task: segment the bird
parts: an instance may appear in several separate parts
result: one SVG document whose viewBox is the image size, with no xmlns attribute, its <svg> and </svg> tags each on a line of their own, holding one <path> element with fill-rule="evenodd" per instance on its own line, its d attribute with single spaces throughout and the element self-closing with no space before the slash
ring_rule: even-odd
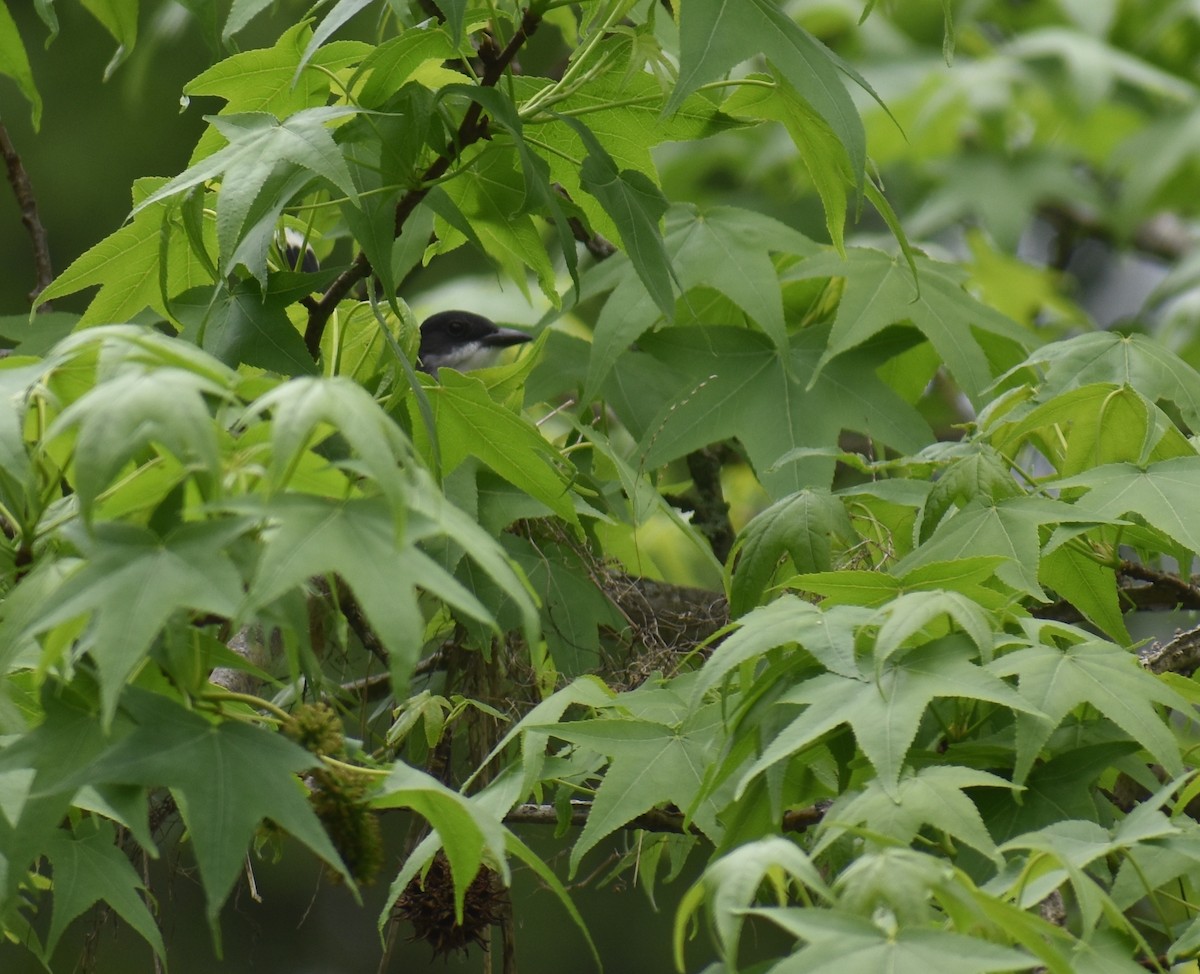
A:
<svg viewBox="0 0 1200 974">
<path fill-rule="evenodd" d="M 420 369 L 436 378 L 440 368 L 448 367 L 461 372 L 493 365 L 503 349 L 530 341 L 532 336 L 517 329 L 501 327 L 482 315 L 462 310 L 449 310 L 433 314 L 422 323 L 420 329 L 421 337 L 418 355 L 418 365 Z"/>
<path fill-rule="evenodd" d="M 461 372 L 493 365 L 504 348 L 531 341 L 532 336 L 516 329 L 500 327 L 484 316 L 464 310 L 450 310 L 437 313 L 426 319 L 420 326 L 421 337 L 418 355 L 418 368 L 436 378 L 439 368 L 449 367 Z M 304 236 L 290 228 L 286 228 L 282 243 L 283 256 L 288 268 L 306 273 L 316 273 L 320 266 L 317 257 Z"/>
</svg>

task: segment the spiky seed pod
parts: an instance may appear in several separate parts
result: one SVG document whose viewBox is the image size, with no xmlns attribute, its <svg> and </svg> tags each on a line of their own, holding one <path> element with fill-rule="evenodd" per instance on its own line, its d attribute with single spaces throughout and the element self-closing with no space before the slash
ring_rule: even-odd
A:
<svg viewBox="0 0 1200 974">
<path fill-rule="evenodd" d="M 337 756 L 344 751 L 344 733 L 341 719 L 333 708 L 322 702 L 303 704 L 284 722 L 281 729 L 285 735 L 305 749 L 318 756 Z"/>
<path fill-rule="evenodd" d="M 316 774 L 318 787 L 310 793 L 310 803 L 354 879 L 359 883 L 368 884 L 375 879 L 383 863 L 383 840 L 377 814 L 365 805 L 368 782 L 367 776 L 342 770 L 324 769 Z"/>
<path fill-rule="evenodd" d="M 472 942 L 486 948 L 485 932 L 488 926 L 499 923 L 509 909 L 508 892 L 492 870 L 483 865 L 465 892 L 462 925 L 455 922 L 454 884 L 450 866 L 443 852 L 439 851 L 432 861 L 422 881 L 420 876 L 414 877 L 397 900 L 395 906 L 396 913 L 411 923 L 414 931 L 411 940 L 425 939 L 431 946 L 434 954 L 446 956 L 457 950 L 465 953 Z"/>
</svg>

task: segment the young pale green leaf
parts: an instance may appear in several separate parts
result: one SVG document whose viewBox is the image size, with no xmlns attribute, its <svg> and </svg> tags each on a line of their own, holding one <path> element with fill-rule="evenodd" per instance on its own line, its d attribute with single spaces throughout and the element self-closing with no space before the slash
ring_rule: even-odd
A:
<svg viewBox="0 0 1200 974">
<path fill-rule="evenodd" d="M 245 862 L 246 850 L 262 820 L 268 818 L 324 860 L 349 883 L 353 882 L 308 802 L 296 774 L 313 766 L 318 759 L 281 736 L 236 720 L 214 724 L 160 694 L 129 688 L 123 694 L 122 705 L 138 726 L 87 768 L 84 783 L 115 783 L 169 788 L 175 795 L 193 847 L 205 893 L 209 923 L 215 925 L 220 910 Z"/>
<path fill-rule="evenodd" d="M 1130 514 L 1137 516 L 1175 542 L 1193 551 L 1200 551 L 1200 527 L 1195 518 L 1196 491 L 1200 483 L 1200 456 L 1194 455 L 1167 460 L 1142 467 L 1129 463 L 1110 464 L 1055 482 L 1054 486 L 1060 489 L 1087 487 L 1087 493 L 1072 506 L 1084 517 L 1102 521 L 1111 521 Z"/>
<path fill-rule="evenodd" d="M 803 713 L 780 731 L 739 781 L 738 794 L 742 794 L 751 781 L 770 767 L 807 747 L 833 728 L 848 724 L 865 756 L 871 763 L 886 793 L 894 795 L 906 754 L 931 701 L 936 698 L 958 698 L 988 701 L 1021 713 L 1042 716 L 1033 704 L 993 674 L 968 659 L 975 652 L 963 636 L 951 635 L 917 648 L 884 663 L 877 678 L 861 672 L 854 678 L 831 672 L 808 680 L 779 697 L 777 706 L 807 705 Z"/>
<path fill-rule="evenodd" d="M 878 779 L 868 782 L 861 791 L 848 793 L 833 804 L 824 817 L 813 855 L 818 855 L 841 836 L 859 826 L 902 844 L 909 844 L 925 826 L 931 826 L 968 845 L 992 859 L 998 859 L 997 848 L 976 806 L 962 789 L 984 787 L 1013 788 L 1009 781 L 987 772 L 956 766 L 934 766 L 902 774 L 893 795 L 888 795 Z"/>
<path fill-rule="evenodd" d="M 44 955 L 47 960 L 52 956 L 61 937 L 69 923 L 101 900 L 135 930 L 150 945 L 161 962 L 165 962 L 165 947 L 154 917 L 142 897 L 146 887 L 117 843 L 115 830 L 110 823 L 93 816 L 80 821 L 71 833 L 57 828 L 43 851 L 53 865 L 53 908 L 50 926 L 46 936 Z"/>
<path fill-rule="evenodd" d="M 676 912 L 674 931 L 676 965 L 683 970 L 683 936 L 690 919 L 703 903 L 710 924 L 715 932 L 719 950 L 729 970 L 737 963 L 739 943 L 747 909 L 754 903 L 765 881 L 771 883 L 781 900 L 785 900 L 790 882 L 797 881 L 825 898 L 831 897 L 828 888 L 818 869 L 800 847 L 781 836 L 771 836 L 743 845 L 709 864 L 703 875 L 684 895 Z"/>
<path fill-rule="evenodd" d="M 299 378 L 278 385 L 254 401 L 246 410 L 247 418 L 271 413 L 271 454 L 268 483 L 273 492 L 286 490 L 303 454 L 335 432 L 356 452 L 357 460 L 369 473 L 376 486 L 391 502 L 396 518 L 402 516 L 406 503 L 406 481 L 401 465 L 409 459 L 411 448 L 402 432 L 362 387 L 345 377 Z"/>
<path fill-rule="evenodd" d="M 1006 455 L 1015 455 L 1024 444 L 1030 443 L 1040 450 L 1064 477 L 1104 464 L 1123 462 L 1141 464 L 1174 456 L 1195 455 L 1195 450 L 1169 417 L 1150 400 L 1132 387 L 1097 383 L 1062 392 L 1030 411 L 1019 410 L 1023 415 L 1019 422 L 992 424 L 991 429 L 993 445 Z"/>
<path fill-rule="evenodd" d="M 773 0 L 692 0 L 682 6 L 680 14 L 680 68 L 678 81 L 666 108 L 668 114 L 678 108 L 688 94 L 748 59 L 763 53 L 780 73 L 831 127 L 849 157 L 856 184 L 861 184 L 865 167 L 865 136 L 861 119 L 839 75 L 841 63 L 818 41 L 781 11 Z"/>
<path fill-rule="evenodd" d="M 1061 648 L 1043 643 L 1009 653 L 990 664 L 989 670 L 1003 676 L 1017 675 L 1021 695 L 1033 709 L 1017 714 L 1017 760 L 1013 775 L 1014 782 L 1022 782 L 1044 744 L 1071 711 L 1082 704 L 1089 704 L 1152 754 L 1172 775 L 1182 773 L 1179 745 L 1164 717 L 1154 708 L 1156 703 L 1187 713 L 1190 705 L 1165 683 L 1141 668 L 1135 656 L 1113 644 L 1096 639 Z"/>
<path fill-rule="evenodd" d="M 1031 333 L 976 300 L 962 287 L 966 275 L 958 267 L 917 256 L 916 261 L 920 291 L 916 290 L 908 266 L 881 251 L 851 247 L 845 260 L 832 253 L 810 257 L 788 270 L 787 278 L 843 277 L 847 281 L 827 347 L 813 375 L 813 382 L 832 360 L 893 324 L 909 322 L 929 340 L 966 394 L 977 404 L 997 373 L 1015 363 L 1016 357 L 1035 342 Z M 1008 362 L 993 363 L 971 329 L 978 329 L 1006 341 L 1012 356 Z"/>
<path fill-rule="evenodd" d="M 236 53 L 207 69 L 184 86 L 185 96 L 210 96 L 222 98 L 226 103 L 218 114 L 267 113 L 281 119 L 306 109 L 325 105 L 330 92 L 330 74 L 360 59 L 374 48 L 355 42 L 340 42 L 321 49 L 313 60 L 313 67 L 296 75 L 302 51 L 313 34 L 308 22 L 304 21 L 284 31 L 272 47 Z M 201 137 L 189 160 L 194 163 L 219 150 L 225 142 L 218 131 L 209 128 Z"/>
<path fill-rule="evenodd" d="M 251 112 L 205 117 L 230 143 L 173 178 L 133 208 L 132 217 L 150 206 L 219 177 L 222 183 L 217 205 L 217 231 L 221 267 L 226 271 L 232 267 L 232 258 L 247 229 L 248 219 L 263 190 L 281 166 L 288 175 L 301 171 L 326 180 L 352 200 L 357 200 L 357 191 L 347 165 L 328 128 L 328 123 L 352 115 L 358 110 L 344 106 L 305 108 L 281 121 L 268 112 Z"/>
<path fill-rule="evenodd" d="M 731 615 L 736 618 L 760 602 L 779 569 L 781 558 L 786 555 L 795 571 L 803 573 L 824 571 L 832 566 L 832 545 L 835 538 L 841 543 L 849 545 L 856 535 L 842 502 L 826 490 L 804 490 L 778 501 L 756 516 L 739 534 L 730 555 L 730 566 L 737 564 L 727 585 Z"/>
<path fill-rule="evenodd" d="M 424 64 L 431 61 L 439 63 L 454 57 L 457 52 L 454 44 L 445 31 L 435 26 L 427 25 L 408 29 L 374 48 L 357 69 L 349 84 L 352 89 L 360 79 L 365 77 L 358 95 L 359 102 L 366 108 L 379 108 L 413 76 L 414 72 Z"/>
<path fill-rule="evenodd" d="M 213 283 L 204 262 L 192 253 L 171 203 L 165 201 L 139 211 L 132 220 L 76 258 L 36 299 L 39 304 L 66 296 L 95 285 L 101 285 L 80 322 L 84 325 L 131 321 L 148 306 L 166 318 L 169 314 L 161 294 L 174 295 L 194 286 Z M 152 194 L 166 182 L 156 177 L 136 180 L 133 190 L 135 204 Z M 164 245 L 166 254 L 165 267 L 163 263 Z"/>
</svg>

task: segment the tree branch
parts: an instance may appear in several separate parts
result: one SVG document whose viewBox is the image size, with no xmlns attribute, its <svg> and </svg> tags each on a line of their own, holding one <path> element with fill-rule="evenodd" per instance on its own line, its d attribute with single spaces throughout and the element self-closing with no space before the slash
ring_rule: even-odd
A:
<svg viewBox="0 0 1200 974">
<path fill-rule="evenodd" d="M 397 203 L 394 224 L 394 237 L 399 238 L 408 219 L 428 193 L 435 182 L 447 173 L 453 162 L 459 158 L 463 150 L 486 136 L 487 124 L 481 103 L 472 100 L 453 139 L 421 175 L 416 186 L 408 190 Z M 309 315 L 305 333 L 306 347 L 315 360 L 319 357 L 321 339 L 326 325 L 336 306 L 358 282 L 370 276 L 373 269 L 364 251 L 360 251 L 349 267 L 331 283 L 320 299 L 308 305 Z M 524 13 L 521 25 L 504 49 L 485 60 L 486 66 L 479 87 L 495 87 L 518 52 L 540 24 L 540 15 L 528 9 Z"/>
<path fill-rule="evenodd" d="M 29 294 L 31 305 L 54 278 L 46 233 L 40 219 L 37 203 L 29 177 L 4 125 L 0 121 L 0 152 L 6 165 L 8 181 L 12 187 L 21 212 L 21 220 L 29 232 L 32 242 L 35 267 L 35 286 Z M 50 303 L 45 303 L 38 308 L 39 313 L 51 311 Z"/>
<path fill-rule="evenodd" d="M 684 814 L 678 810 L 653 809 L 625 823 L 624 828 L 663 833 L 690 834 L 699 834 L 695 824 L 686 823 Z M 505 824 L 546 825 L 555 825 L 559 824 L 558 809 L 551 804 L 523 803 L 514 807 L 504 818 Z M 784 812 L 781 824 L 782 831 L 803 831 L 821 821 L 827 809 L 827 802 L 808 807 Z M 570 803 L 570 825 L 581 826 L 586 824 L 593 803 L 573 799 Z"/>
</svg>

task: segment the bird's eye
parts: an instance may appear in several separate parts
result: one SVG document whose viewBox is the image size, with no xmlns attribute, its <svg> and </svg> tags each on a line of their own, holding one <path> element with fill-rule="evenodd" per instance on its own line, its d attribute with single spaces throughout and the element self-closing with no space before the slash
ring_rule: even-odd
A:
<svg viewBox="0 0 1200 974">
<path fill-rule="evenodd" d="M 447 330 L 454 336 L 458 336 L 462 334 L 466 324 L 460 320 L 452 320 L 448 323 Z"/>
</svg>

